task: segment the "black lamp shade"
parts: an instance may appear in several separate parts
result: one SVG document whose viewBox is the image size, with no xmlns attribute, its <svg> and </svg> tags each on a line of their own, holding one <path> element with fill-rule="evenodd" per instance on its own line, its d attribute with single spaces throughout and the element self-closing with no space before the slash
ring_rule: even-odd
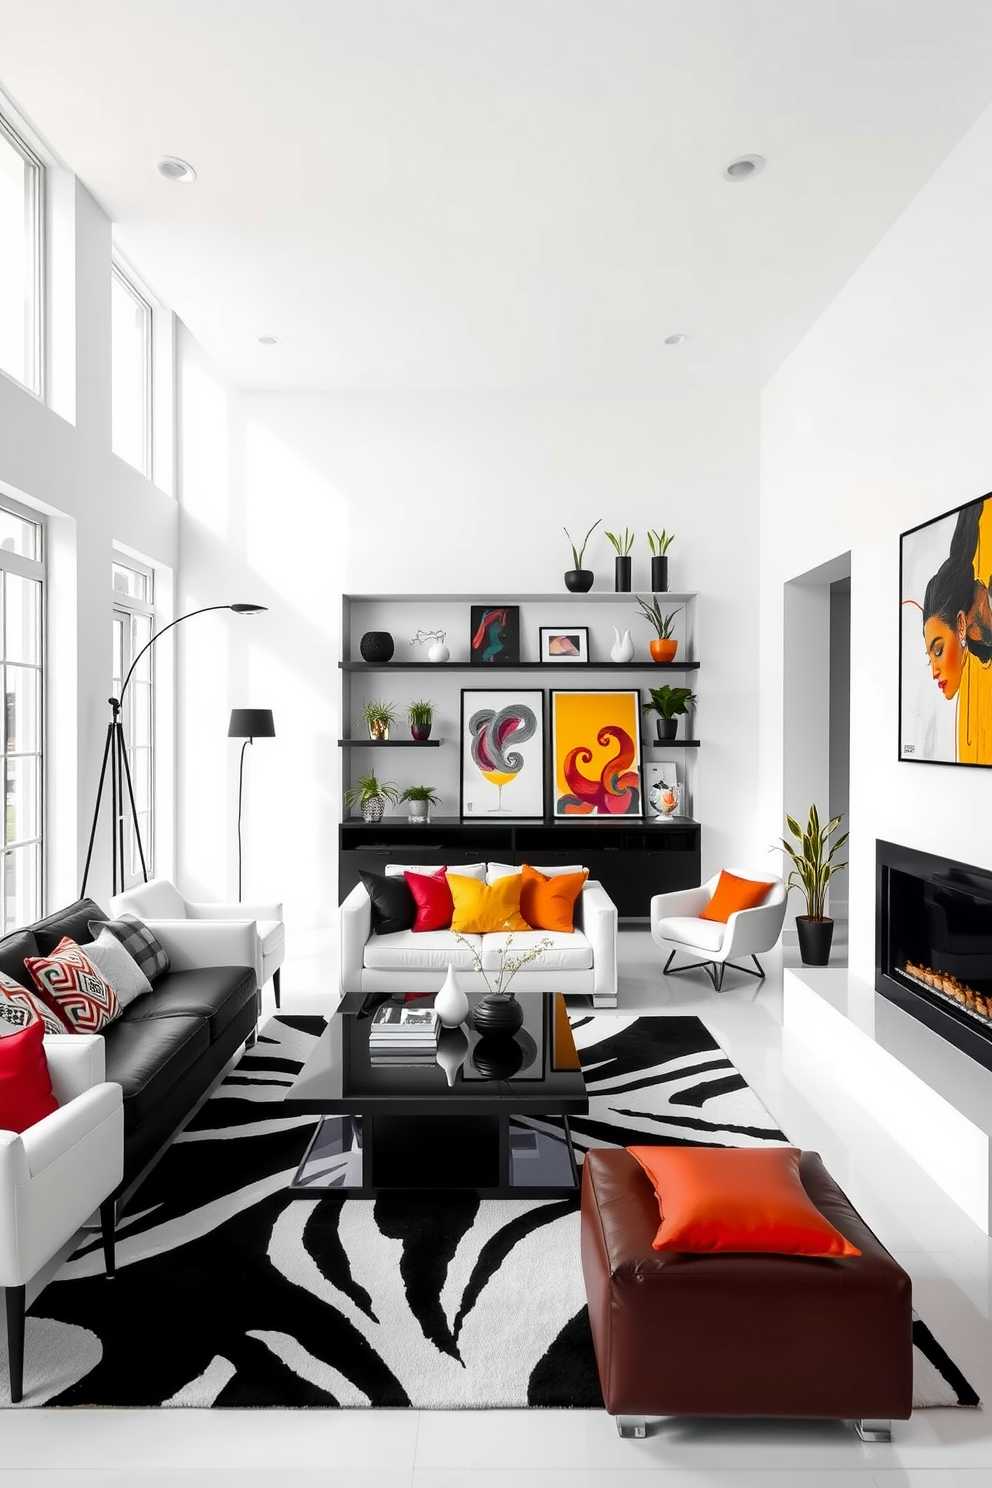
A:
<svg viewBox="0 0 992 1488">
<path fill-rule="evenodd" d="M 228 733 L 228 737 L 252 738 L 275 737 L 275 731 L 272 711 L 268 709 L 232 709 Z"/>
</svg>

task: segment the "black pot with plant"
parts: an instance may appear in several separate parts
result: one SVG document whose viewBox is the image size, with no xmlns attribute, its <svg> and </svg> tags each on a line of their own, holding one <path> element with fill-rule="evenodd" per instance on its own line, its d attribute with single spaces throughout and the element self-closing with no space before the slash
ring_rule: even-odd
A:
<svg viewBox="0 0 992 1488">
<path fill-rule="evenodd" d="M 584 552 L 590 536 L 603 519 L 598 519 L 588 530 L 581 544 L 576 546 L 566 528 L 562 528 L 571 545 L 574 568 L 564 573 L 565 586 L 570 592 L 583 593 L 591 590 L 595 576 L 593 571 L 583 568 Z"/>
<path fill-rule="evenodd" d="M 608 539 L 615 550 L 615 592 L 629 593 L 631 589 L 631 561 L 630 554 L 636 535 L 626 528 L 622 534 L 606 533 Z"/>
<path fill-rule="evenodd" d="M 668 566 L 667 551 L 674 538 L 674 534 L 668 534 L 663 528 L 661 531 L 649 530 L 647 535 L 651 553 L 651 589 L 653 593 L 667 592 L 668 588 Z"/>
<path fill-rule="evenodd" d="M 642 704 L 643 712 L 657 712 L 657 735 L 659 742 L 669 741 L 677 737 L 678 717 L 688 713 L 688 709 L 696 704 L 696 697 L 688 687 L 671 687 L 666 684 L 661 687 L 648 689 L 650 700 Z"/>
<path fill-rule="evenodd" d="M 412 737 L 415 741 L 422 742 L 430 738 L 433 718 L 433 702 L 426 700 L 410 703 L 407 710 L 410 724 Z"/>
<path fill-rule="evenodd" d="M 831 842 L 830 838 L 838 829 L 842 819 L 840 815 L 830 818 L 822 827 L 815 803 L 810 806 L 806 828 L 802 828 L 797 820 L 787 814 L 786 823 L 798 846 L 782 838 L 781 845 L 794 864 L 787 881 L 789 888 L 798 887 L 804 895 L 806 914 L 795 918 L 801 957 L 804 965 L 823 966 L 828 964 L 834 926 L 834 920 L 824 913 L 827 887 L 834 874 L 846 868 L 847 863 L 834 863 L 835 854 L 847 843 L 849 834 L 845 832 Z"/>
<path fill-rule="evenodd" d="M 405 788 L 399 798 L 401 802 L 409 803 L 408 819 L 412 823 L 429 823 L 431 807 L 439 805 L 441 800 L 432 786 L 422 785 L 416 785 Z"/>
</svg>

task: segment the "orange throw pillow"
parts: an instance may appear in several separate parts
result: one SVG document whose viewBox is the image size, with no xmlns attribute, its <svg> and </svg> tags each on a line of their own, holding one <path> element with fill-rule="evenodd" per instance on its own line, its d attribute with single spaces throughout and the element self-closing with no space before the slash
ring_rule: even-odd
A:
<svg viewBox="0 0 992 1488">
<path fill-rule="evenodd" d="M 538 930 L 572 933 L 574 929 L 574 909 L 576 901 L 588 877 L 588 870 L 548 877 L 525 863 L 521 870 L 520 910 L 529 927 Z"/>
<path fill-rule="evenodd" d="M 521 880 L 518 875 L 499 879 L 490 886 L 477 880 L 448 872 L 447 879 L 453 902 L 451 931 L 466 934 L 525 931 L 531 928 L 520 913 Z"/>
<path fill-rule="evenodd" d="M 697 918 L 725 923 L 733 913 L 759 906 L 764 900 L 772 885 L 771 881 L 762 882 L 747 880 L 721 870 L 716 889 L 709 903 Z"/>
<path fill-rule="evenodd" d="M 858 1256 L 862 1253 L 828 1222 L 807 1196 L 799 1174 L 799 1148 L 687 1148 L 639 1146 L 626 1149 L 639 1163 L 655 1187 L 662 1219 L 652 1247 L 656 1250 L 699 1253 L 756 1252 L 825 1258 Z"/>
</svg>

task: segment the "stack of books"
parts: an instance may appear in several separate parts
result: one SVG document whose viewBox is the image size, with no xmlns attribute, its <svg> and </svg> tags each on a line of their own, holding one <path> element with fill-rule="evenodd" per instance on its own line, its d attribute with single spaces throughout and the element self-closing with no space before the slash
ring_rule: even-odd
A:
<svg viewBox="0 0 992 1488">
<path fill-rule="evenodd" d="M 372 1020 L 369 1037 L 370 1061 L 373 1066 L 420 1065 L 435 1064 L 439 1025 L 438 1015 L 432 1007 L 405 1006 L 386 1004 L 377 1010 Z"/>
</svg>

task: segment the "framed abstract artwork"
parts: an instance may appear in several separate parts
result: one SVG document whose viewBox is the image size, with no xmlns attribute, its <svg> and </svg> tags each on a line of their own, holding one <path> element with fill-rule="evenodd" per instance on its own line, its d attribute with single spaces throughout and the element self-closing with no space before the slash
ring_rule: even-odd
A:
<svg viewBox="0 0 992 1488">
<path fill-rule="evenodd" d="M 460 816 L 486 818 L 499 816 L 544 820 L 545 811 L 545 734 L 544 691 L 539 689 L 466 689 L 461 692 Z"/>
<path fill-rule="evenodd" d="M 552 695 L 552 761 L 553 815 L 560 819 L 627 816 L 642 817 L 642 780 L 640 727 L 640 694 L 635 691 L 555 691 Z"/>
<path fill-rule="evenodd" d="M 539 633 L 540 663 L 563 664 L 588 662 L 588 627 L 541 627 Z"/>
<path fill-rule="evenodd" d="M 497 604 L 471 606 L 470 660 L 472 664 L 483 666 L 513 665 L 519 663 L 519 606 Z"/>
<path fill-rule="evenodd" d="M 992 567 L 992 492 L 903 533 L 900 538 L 900 620 L 899 757 L 900 761 L 992 767 L 992 611 L 989 590 Z"/>
</svg>

